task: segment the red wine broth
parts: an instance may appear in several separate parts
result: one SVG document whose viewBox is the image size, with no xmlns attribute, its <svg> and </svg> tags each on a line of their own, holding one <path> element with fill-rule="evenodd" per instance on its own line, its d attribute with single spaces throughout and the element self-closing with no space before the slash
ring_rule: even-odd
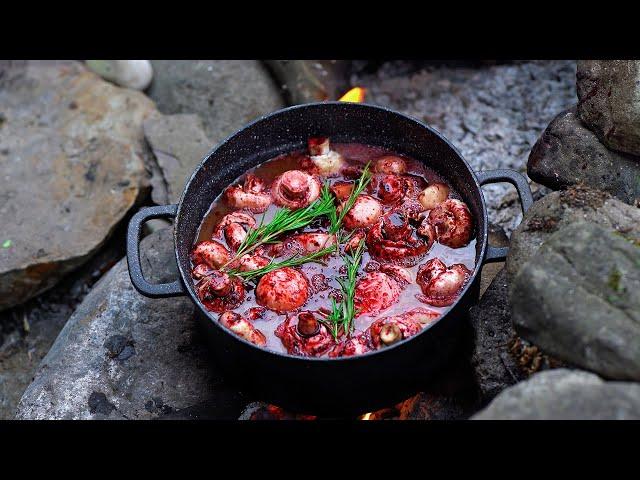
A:
<svg viewBox="0 0 640 480">
<path fill-rule="evenodd" d="M 431 258 L 438 257 L 447 265 L 459 263 L 464 265 L 472 272 L 475 266 L 476 240 L 474 239 L 464 247 L 454 249 L 435 242 L 428 253 L 416 266 L 409 268 L 414 282 L 404 288 L 398 301 L 387 309 L 374 315 L 360 315 L 354 321 L 355 333 L 361 332 L 367 329 L 373 321 L 379 318 L 401 314 L 418 307 L 422 307 L 445 313 L 451 307 L 436 307 L 422 303 L 415 297 L 422 292 L 415 281 L 419 266 Z M 335 278 L 345 274 L 339 271 L 344 264 L 342 259 L 335 254 L 326 259 L 326 264 L 308 263 L 296 268 L 305 274 L 311 285 L 310 296 L 302 309 L 312 311 L 331 308 L 331 293 L 340 290 L 340 285 Z M 299 169 L 301 160 L 306 157 L 306 152 L 300 151 L 281 155 L 265 162 L 253 169 L 248 171 L 263 179 L 268 185 L 279 175 L 288 170 Z M 384 155 L 398 155 L 394 152 L 378 147 L 352 143 L 346 144 L 332 144 L 332 149 L 340 153 L 348 164 L 363 166 L 366 162 Z M 199 228 L 195 243 L 211 239 L 213 231 L 224 215 L 235 210 L 227 204 L 225 197 L 221 194 L 212 203 Z M 266 310 L 262 317 L 252 323 L 267 337 L 267 348 L 278 352 L 287 353 L 281 341 L 274 333 L 276 327 L 286 319 L 287 315 Z M 434 182 L 448 183 L 435 172 L 417 161 L 405 156 L 400 156 L 407 162 L 407 175 L 413 175 L 424 180 L 425 186 Z M 242 314 L 252 307 L 258 307 L 254 293 L 256 282 L 246 282 L 247 294 L 242 304 L 233 311 Z M 258 224 L 262 221 L 267 224 L 279 208 L 272 204 L 265 213 L 254 215 Z M 374 264 L 366 249 L 358 271 L 359 277 L 365 274 Z M 322 231 L 320 220 L 299 231 L 286 234 Z M 328 178 L 330 185 L 340 181 L 351 180 L 341 176 Z M 452 188 L 448 197 L 461 199 Z M 241 184 L 246 174 L 239 177 L 233 184 Z M 324 276 L 325 282 L 319 282 L 320 275 Z M 215 239 L 221 242 L 225 240 Z"/>
</svg>

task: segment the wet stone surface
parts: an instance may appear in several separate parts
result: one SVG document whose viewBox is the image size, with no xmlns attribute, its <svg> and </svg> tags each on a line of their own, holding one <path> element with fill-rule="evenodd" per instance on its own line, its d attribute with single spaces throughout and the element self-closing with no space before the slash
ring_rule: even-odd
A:
<svg viewBox="0 0 640 480">
<path fill-rule="evenodd" d="M 611 150 L 601 143 L 597 136 L 580 121 L 574 107 L 561 113 L 554 119 L 534 146 L 528 160 L 528 174 L 532 179 L 553 189 L 558 189 L 580 184 L 609 192 L 616 198 L 631 205 L 638 205 L 640 201 L 640 158 Z"/>
<path fill-rule="evenodd" d="M 139 92 L 118 88 L 88 71 L 77 61 L 0 62 L 0 109 L 3 119 L 0 125 L 0 218 L 12 220 L 3 223 L 0 253 L 0 310 L 22 303 L 52 287 L 64 276 L 88 260 L 102 245 L 130 209 L 143 197 L 148 185 L 145 163 L 149 154 L 142 136 L 142 121 L 157 113 L 153 102 Z"/>
<path fill-rule="evenodd" d="M 147 93 L 156 103 L 160 111 L 165 114 L 197 114 L 202 119 L 207 137 L 213 142 L 212 147 L 219 142 L 254 119 L 283 107 L 284 103 L 279 89 L 264 65 L 260 61 L 248 60 L 153 60 L 154 78 Z"/>
<path fill-rule="evenodd" d="M 511 236 L 510 249 L 506 264 L 508 282 L 511 282 L 521 267 L 540 247 L 552 234 L 562 227 L 578 221 L 585 221 L 618 231 L 625 234 L 636 236 L 640 235 L 640 210 L 613 198 L 606 192 L 581 186 L 575 186 L 566 190 L 551 193 L 533 204 L 518 227 Z"/>
<path fill-rule="evenodd" d="M 225 414 L 227 418 L 237 418 L 247 401 L 240 392 L 229 389 L 218 372 L 201 337 L 193 316 L 194 307 L 189 298 L 149 299 L 136 292 L 130 282 L 125 258 L 116 264 L 93 288 L 70 318 L 36 372 L 34 381 L 26 390 L 17 408 L 17 419 L 50 419 L 149 419 L 172 415 L 176 418 L 187 418 L 203 403 L 212 406 L 211 416 Z M 143 270 L 149 281 L 157 283 L 173 280 L 178 275 L 172 245 L 172 229 L 165 228 L 146 237 L 141 244 Z"/>
<path fill-rule="evenodd" d="M 520 269 L 513 281 L 510 298 L 513 313 L 512 320 L 518 333 L 553 355 L 578 367 L 596 372 L 606 378 L 624 380 L 640 380 L 640 275 L 640 233 L 632 234 L 586 222 L 580 221 L 559 228 Z"/>
<path fill-rule="evenodd" d="M 153 201 L 158 204 L 177 203 L 184 188 L 186 182 L 206 154 L 215 144 L 206 136 L 202 122 L 197 115 L 189 114 L 177 114 L 175 115 L 163 115 L 149 120 L 144 123 L 144 134 L 161 171 L 162 178 L 155 182 L 152 194 Z"/>
<path fill-rule="evenodd" d="M 474 420 L 605 420 L 640 419 L 640 384 L 628 382 L 606 382 L 594 374 L 577 370 L 559 369 L 537 373 L 528 380 L 509 388 L 496 397 L 485 409 L 473 417 Z"/>
<path fill-rule="evenodd" d="M 49 291 L 22 305 L 0 312 L 0 419 L 14 419 L 16 407 L 24 391 L 33 379 L 36 369 L 53 344 L 61 330 L 76 308 L 100 277 L 121 259 L 125 252 L 124 245 L 124 228 L 120 227 L 99 253 L 76 271 L 70 274 Z"/>
<path fill-rule="evenodd" d="M 577 81 L 578 107 L 578 113 L 581 119 L 600 139 L 604 144 L 613 149 L 638 156 L 640 152 L 640 105 L 638 101 L 640 94 L 640 61 L 634 60 L 584 60 L 578 62 L 576 76 Z"/>
</svg>

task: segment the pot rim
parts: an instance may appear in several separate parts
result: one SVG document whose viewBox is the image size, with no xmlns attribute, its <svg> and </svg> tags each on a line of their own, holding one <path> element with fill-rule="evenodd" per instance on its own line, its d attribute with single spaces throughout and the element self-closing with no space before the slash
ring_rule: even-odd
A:
<svg viewBox="0 0 640 480">
<path fill-rule="evenodd" d="M 209 320 L 224 333 L 245 344 L 264 353 L 278 356 L 291 361 L 308 362 L 355 362 L 401 348 L 418 337 L 425 334 L 436 325 L 443 321 L 465 296 L 470 293 L 470 289 L 475 282 L 483 265 L 488 243 L 488 217 L 485 199 L 480 186 L 476 173 L 466 160 L 460 151 L 442 134 L 435 128 L 416 118 L 386 107 L 363 103 L 355 103 L 336 101 L 326 101 L 301 104 L 283 108 L 257 118 L 228 136 L 206 153 L 185 184 L 178 203 L 173 229 L 174 251 L 179 272 L 187 294 L 205 316 Z M 455 302 L 449 306 L 449 310 L 440 316 L 437 320 L 422 328 L 420 333 L 387 347 L 358 355 L 343 357 L 309 357 L 293 355 L 258 346 L 230 332 L 220 324 L 204 306 L 193 290 L 190 273 L 185 271 L 179 259 L 177 247 L 178 231 L 175 227 L 181 215 L 185 197 L 191 183 L 202 167 L 217 150 L 230 141 L 238 134 L 247 130 L 262 122 L 291 111 L 302 110 L 310 107 L 339 106 L 346 108 L 358 108 L 382 111 L 388 114 L 399 116 L 406 120 L 414 123 L 432 133 L 452 149 L 470 173 L 476 189 L 480 195 L 480 203 L 483 220 L 482 243 L 478 257 L 472 274 Z"/>
</svg>

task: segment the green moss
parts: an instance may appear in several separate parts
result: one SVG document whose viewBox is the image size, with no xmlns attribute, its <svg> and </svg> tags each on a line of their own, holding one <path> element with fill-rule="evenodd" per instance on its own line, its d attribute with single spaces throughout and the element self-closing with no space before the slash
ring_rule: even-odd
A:
<svg viewBox="0 0 640 480">
<path fill-rule="evenodd" d="M 621 272 L 616 268 L 614 268 L 609 275 L 608 281 L 608 285 L 612 290 L 616 292 L 621 293 L 624 289 L 621 284 L 622 276 Z"/>
</svg>

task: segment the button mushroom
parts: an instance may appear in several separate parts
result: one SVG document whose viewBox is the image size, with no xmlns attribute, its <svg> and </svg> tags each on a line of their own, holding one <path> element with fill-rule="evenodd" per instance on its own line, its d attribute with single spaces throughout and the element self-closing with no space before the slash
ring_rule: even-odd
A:
<svg viewBox="0 0 640 480">
<path fill-rule="evenodd" d="M 307 300 L 309 296 L 309 285 L 303 274 L 293 268 L 287 267 L 283 267 L 265 274 L 260 280 L 256 288 L 256 299 L 259 304 L 271 310 L 278 312 L 286 312 L 301 307 Z"/>
<path fill-rule="evenodd" d="M 407 169 L 405 160 L 400 157 L 392 155 L 389 155 L 378 158 L 375 163 L 375 168 L 376 172 L 381 173 L 387 174 L 402 175 L 406 173 Z"/>
<path fill-rule="evenodd" d="M 199 298 L 208 310 L 218 312 L 235 308 L 241 304 L 245 296 L 245 290 L 241 280 L 236 277 L 230 277 L 227 273 L 216 270 L 209 275 L 201 279 L 196 286 L 196 290 Z"/>
<path fill-rule="evenodd" d="M 461 264 L 455 264 L 448 267 L 438 258 L 432 258 L 420 267 L 417 274 L 417 282 L 421 289 L 424 296 L 418 296 L 418 299 L 433 306 L 441 307 L 448 306 L 454 303 L 462 289 L 470 277 L 471 271 Z"/>
<path fill-rule="evenodd" d="M 382 206 L 380 202 L 374 198 L 366 194 L 362 194 L 357 197 L 351 209 L 345 214 L 343 222 L 344 226 L 349 229 L 366 228 L 378 221 L 382 214 Z M 337 209 L 341 212 L 344 207 L 344 203 Z"/>
<path fill-rule="evenodd" d="M 470 211 L 464 202 L 456 199 L 448 199 L 438 205 L 430 211 L 428 216 L 423 221 L 418 232 L 421 233 L 430 232 L 432 227 L 438 242 L 452 248 L 459 248 L 468 244 L 471 239 L 473 227 L 473 220 Z"/>
<path fill-rule="evenodd" d="M 204 263 L 214 269 L 219 268 L 231 260 L 231 254 L 223 245 L 215 241 L 202 241 L 197 244 L 192 252 L 192 260 L 195 265 Z"/>
<path fill-rule="evenodd" d="M 319 197 L 321 188 L 321 183 L 317 176 L 298 170 L 290 170 L 285 172 L 274 180 L 271 191 L 273 201 L 276 205 L 294 210 L 308 206 Z"/>
<path fill-rule="evenodd" d="M 425 210 L 431 210 L 448 198 L 449 192 L 449 188 L 447 184 L 437 182 L 430 185 L 420 192 L 418 199 Z"/>
<path fill-rule="evenodd" d="M 225 195 L 229 204 L 233 207 L 238 208 L 245 208 L 254 213 L 261 213 L 267 210 L 271 202 L 271 195 L 265 189 L 264 181 L 252 174 L 248 173 L 242 186 L 235 185 L 230 187 L 225 191 Z"/>
<path fill-rule="evenodd" d="M 392 277 L 382 272 L 370 272 L 357 282 L 355 289 L 354 303 L 357 310 L 362 314 L 374 314 L 389 307 L 398 301 L 402 289 L 402 285 Z"/>
<path fill-rule="evenodd" d="M 256 345 L 263 347 L 266 345 L 266 337 L 260 330 L 256 328 L 246 319 L 234 312 L 230 311 L 225 311 L 219 318 L 219 322 L 235 334 L 240 337 Z"/>
<path fill-rule="evenodd" d="M 306 356 L 316 356 L 324 353 L 335 345 L 334 339 L 326 327 L 317 320 L 312 312 L 304 311 L 297 314 L 297 325 L 292 323 L 296 316 L 288 316 L 286 320 L 276 328 L 275 335 L 280 338 L 283 344 L 289 353 Z"/>
<path fill-rule="evenodd" d="M 382 326 L 379 333 L 380 339 L 384 344 L 388 346 L 397 342 L 402 339 L 402 332 L 397 324 L 389 323 Z"/>
</svg>

